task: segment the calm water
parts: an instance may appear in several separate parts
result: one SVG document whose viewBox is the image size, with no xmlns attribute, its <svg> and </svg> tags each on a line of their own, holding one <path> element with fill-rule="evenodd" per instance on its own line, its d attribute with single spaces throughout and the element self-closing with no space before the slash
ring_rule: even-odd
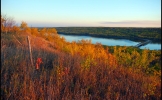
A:
<svg viewBox="0 0 162 100">
<path fill-rule="evenodd" d="M 123 46 L 134 46 L 138 44 L 140 42 L 136 42 L 125 39 L 114 39 L 100 38 L 88 36 L 81 36 L 69 35 L 65 35 L 61 34 L 59 35 L 63 37 L 67 40 L 65 41 L 73 42 L 71 41 L 76 41 L 84 39 L 87 40 L 85 39 L 90 40 L 90 38 L 93 44 L 98 43 L 100 43 L 104 45 L 111 46 L 118 46 L 116 45 Z M 150 43 L 144 46 L 139 47 L 142 49 L 147 48 L 145 49 L 156 50 L 161 50 L 161 44 L 154 43 Z"/>
</svg>

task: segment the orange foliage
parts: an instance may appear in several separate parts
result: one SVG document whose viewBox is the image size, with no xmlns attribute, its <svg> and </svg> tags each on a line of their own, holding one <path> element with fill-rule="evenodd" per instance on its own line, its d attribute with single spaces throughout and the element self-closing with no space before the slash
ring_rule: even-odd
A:
<svg viewBox="0 0 162 100">
<path fill-rule="evenodd" d="M 46 32 L 46 28 L 44 28 L 40 30 L 40 36 L 43 37 L 44 37 Z"/>
<path fill-rule="evenodd" d="M 136 74 L 135 67 L 140 68 L 141 66 L 148 65 L 147 61 L 149 56 L 147 50 L 143 52 L 141 57 L 138 52 L 134 51 L 130 54 L 126 52 L 126 47 L 118 48 L 114 47 L 114 52 L 113 54 L 109 52 L 109 47 L 105 48 L 100 44 L 92 44 L 90 40 L 83 40 L 76 42 L 66 42 L 64 38 L 60 38 L 60 37 L 57 33 L 56 29 L 42 29 L 39 33 L 37 28 L 26 28 L 25 30 L 31 31 L 31 35 L 40 36 L 46 39 L 50 45 L 49 46 L 54 50 L 51 52 L 47 51 L 47 49 L 39 49 L 33 45 L 34 58 L 40 53 L 44 59 L 43 66 L 45 70 L 38 72 L 40 76 L 35 78 L 32 74 L 32 68 L 31 70 L 27 61 L 28 57 L 26 58 L 23 56 L 27 54 L 28 49 L 16 48 L 5 48 L 2 53 L 3 53 L 1 58 L 5 59 L 2 65 L 2 73 L 1 74 L 4 79 L 2 82 L 2 91 L 3 99 L 9 99 L 11 94 L 13 99 L 28 99 L 32 100 L 41 99 L 54 99 L 58 100 L 65 99 L 74 100 L 82 99 L 89 100 L 87 99 L 98 100 L 108 99 L 112 100 L 117 99 L 125 100 L 136 99 L 134 100 L 142 99 L 146 100 L 153 99 L 161 99 L 161 89 L 160 80 L 155 76 L 151 77 L 140 71 Z M 36 69 L 40 69 L 40 65 L 42 62 L 42 58 L 37 58 L 36 65 Z M 11 55 L 12 54 L 19 54 L 12 57 Z M 20 61 L 16 61 L 18 57 Z M 155 55 L 152 53 L 152 58 Z M 7 58 L 6 56 L 11 56 L 11 57 Z M 8 73 L 12 72 L 13 74 Z M 14 67 L 7 67 L 12 66 Z"/>
<path fill-rule="evenodd" d="M 38 29 L 36 28 L 31 28 L 31 34 L 37 36 L 39 36 Z"/>
<path fill-rule="evenodd" d="M 12 31 L 12 32 L 17 33 L 21 30 L 20 29 L 18 26 L 13 26 Z"/>
</svg>

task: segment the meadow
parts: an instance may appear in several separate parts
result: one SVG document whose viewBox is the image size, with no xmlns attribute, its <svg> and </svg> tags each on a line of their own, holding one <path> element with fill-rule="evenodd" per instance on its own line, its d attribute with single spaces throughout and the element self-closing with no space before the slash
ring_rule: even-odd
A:
<svg viewBox="0 0 162 100">
<path fill-rule="evenodd" d="M 114 47 L 103 46 L 100 44 L 92 44 L 90 40 L 80 40 L 77 44 L 74 40 L 74 42 L 67 42 L 64 38 L 59 36 L 55 28 L 43 28 L 38 32 L 38 28 L 33 28 L 25 27 L 23 29 L 11 32 L 1 32 L 1 99 L 4 100 L 71 100 L 136 100 L 161 100 L 161 51 L 151 50 L 144 49 L 144 50 L 139 49 L 131 47 L 125 47 L 112 46 Z M 33 67 L 30 61 L 30 57 L 27 39 L 29 35 L 31 44 L 32 52 L 32 57 L 34 66 Z M 35 66 L 37 58 L 42 58 L 43 63 L 41 64 L 39 69 L 35 69 Z"/>
</svg>

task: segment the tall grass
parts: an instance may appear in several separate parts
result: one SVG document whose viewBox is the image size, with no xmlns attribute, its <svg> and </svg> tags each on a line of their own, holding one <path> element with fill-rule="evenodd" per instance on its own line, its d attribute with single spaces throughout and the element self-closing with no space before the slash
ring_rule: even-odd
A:
<svg viewBox="0 0 162 100">
<path fill-rule="evenodd" d="M 94 59 L 95 64 L 89 63 L 88 68 L 84 69 L 83 67 L 83 63 L 87 58 L 81 56 L 77 54 L 72 55 L 68 53 L 58 50 L 54 52 L 39 48 L 39 49 L 33 47 L 32 51 L 34 63 L 35 64 L 37 58 L 41 57 L 44 63 L 41 65 L 41 69 L 37 70 L 30 64 L 28 48 L 25 46 L 21 46 L 13 40 L 7 37 L 3 37 L 2 41 L 1 50 L 1 99 L 4 100 L 64 100 L 122 100 L 161 100 L 161 85 L 160 82 L 162 81 L 154 76 L 148 76 L 141 72 L 136 73 L 130 68 L 126 68 L 119 66 L 115 67 L 110 65 L 101 59 Z"/>
</svg>

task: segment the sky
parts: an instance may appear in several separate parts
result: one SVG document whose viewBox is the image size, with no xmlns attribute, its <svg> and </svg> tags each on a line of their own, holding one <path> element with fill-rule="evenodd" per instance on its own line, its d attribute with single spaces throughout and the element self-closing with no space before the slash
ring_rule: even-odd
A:
<svg viewBox="0 0 162 100">
<path fill-rule="evenodd" d="M 1 0 L 1 15 L 6 15 L 10 17 L 14 18 L 18 26 L 23 21 L 27 22 L 28 26 L 37 27 L 161 27 L 161 0 Z"/>
</svg>

